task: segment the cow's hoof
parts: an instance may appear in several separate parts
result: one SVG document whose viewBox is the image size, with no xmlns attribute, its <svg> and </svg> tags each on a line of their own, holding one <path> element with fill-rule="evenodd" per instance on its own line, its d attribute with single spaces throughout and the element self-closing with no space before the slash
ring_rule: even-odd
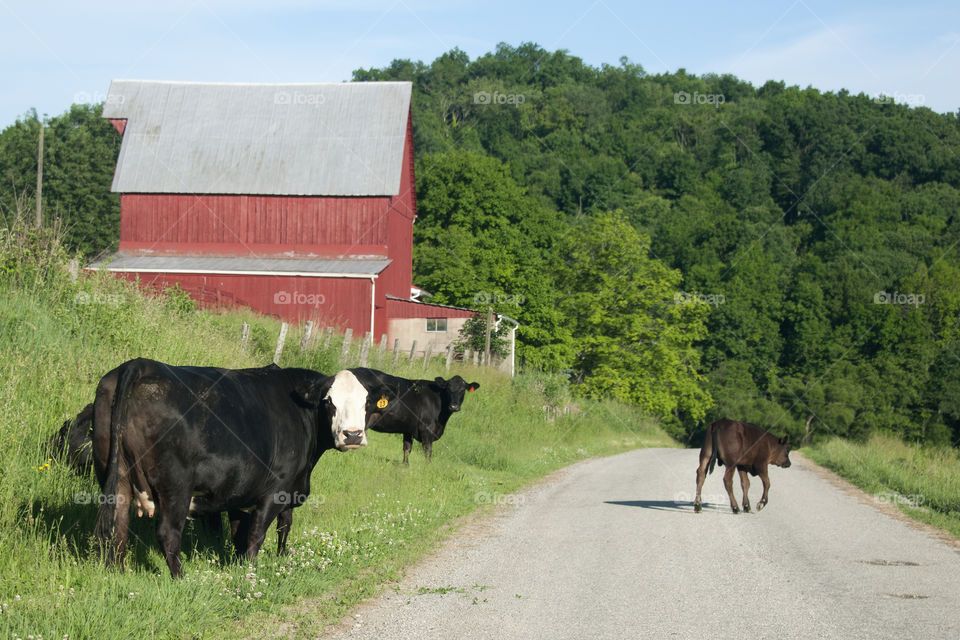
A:
<svg viewBox="0 0 960 640">
<path fill-rule="evenodd" d="M 757 510 L 758 512 L 762 510 L 766 505 L 766 503 L 759 503 L 757 506 Z"/>
<path fill-rule="evenodd" d="M 694 509 L 695 513 L 700 513 L 702 510 L 702 505 L 700 504 L 694 504 Z"/>
<path fill-rule="evenodd" d="M 740 512 L 739 508 L 735 507 L 732 507 L 732 512 L 735 514 L 739 514 Z"/>
<path fill-rule="evenodd" d="M 749 505 L 744 505 L 743 510 L 744 513 L 750 513 L 751 511 L 751 509 Z"/>
</svg>

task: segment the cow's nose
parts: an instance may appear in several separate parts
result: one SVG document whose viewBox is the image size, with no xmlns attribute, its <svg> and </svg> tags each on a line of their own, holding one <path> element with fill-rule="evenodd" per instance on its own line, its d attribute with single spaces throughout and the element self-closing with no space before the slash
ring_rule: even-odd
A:
<svg viewBox="0 0 960 640">
<path fill-rule="evenodd" d="M 343 432 L 344 438 L 344 443 L 347 445 L 357 445 L 362 444 L 363 436 L 363 430 L 347 430 Z"/>
<path fill-rule="evenodd" d="M 460 405 L 458 404 L 451 404 L 450 406 L 450 410 L 453 411 L 459 411 L 460 409 Z"/>
</svg>

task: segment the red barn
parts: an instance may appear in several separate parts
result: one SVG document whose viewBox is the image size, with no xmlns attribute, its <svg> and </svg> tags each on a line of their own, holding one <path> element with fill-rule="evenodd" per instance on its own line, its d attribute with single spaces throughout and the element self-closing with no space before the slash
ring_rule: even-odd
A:
<svg viewBox="0 0 960 640">
<path fill-rule="evenodd" d="M 123 136 L 112 189 L 122 195 L 119 252 L 96 265 L 152 287 L 179 285 L 201 303 L 241 304 L 292 322 L 309 319 L 374 336 L 411 333 L 410 319 L 422 320 L 425 331 L 450 334 L 436 337 L 435 353 L 452 341 L 469 311 L 436 305 L 408 304 L 412 290 L 412 239 L 416 210 L 410 82 L 277 84 L 172 82 L 113 80 L 102 112 Z"/>
</svg>

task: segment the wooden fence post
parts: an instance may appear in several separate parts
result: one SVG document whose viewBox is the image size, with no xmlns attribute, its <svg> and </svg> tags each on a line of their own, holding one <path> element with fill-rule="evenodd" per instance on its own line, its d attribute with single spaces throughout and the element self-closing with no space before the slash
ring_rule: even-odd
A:
<svg viewBox="0 0 960 640">
<path fill-rule="evenodd" d="M 273 361 L 275 364 L 279 364 L 279 360 L 282 353 L 286 336 L 288 329 L 288 325 L 286 322 L 282 322 L 274 356 Z"/>
<path fill-rule="evenodd" d="M 446 352 L 446 356 L 445 367 L 447 371 L 449 371 L 453 357 L 454 348 L 452 343 L 447 348 Z"/>
<path fill-rule="evenodd" d="M 345 332 L 344 337 L 340 359 L 341 363 L 345 361 L 347 357 L 349 352 L 352 339 L 352 329 L 347 328 Z"/>
<path fill-rule="evenodd" d="M 400 341 L 398 337 L 394 342 L 393 357 L 393 365 L 398 365 L 399 349 Z"/>
<path fill-rule="evenodd" d="M 301 335 L 300 346 L 301 352 L 305 352 L 311 338 L 314 323 L 312 320 L 307 322 L 303 331 Z"/>
<path fill-rule="evenodd" d="M 408 365 L 412 365 L 415 355 L 417 345 L 417 341 L 415 339 L 412 343 L 411 349 L 410 351 Z"/>
<path fill-rule="evenodd" d="M 328 326 L 330 327 L 326 327 L 324 340 L 321 348 L 325 351 L 329 348 L 333 331 L 333 326 Z"/>
<path fill-rule="evenodd" d="M 387 334 L 382 334 L 378 349 L 378 356 L 377 354 L 378 363 L 382 364 L 386 349 L 387 343 Z"/>
<path fill-rule="evenodd" d="M 432 356 L 433 341 L 431 341 L 427 346 L 425 351 L 423 364 L 423 368 L 426 369 Z"/>
<path fill-rule="evenodd" d="M 364 337 L 360 349 L 359 366 L 366 367 L 369 354 L 370 346 L 372 342 L 372 334 L 368 331 Z"/>
<path fill-rule="evenodd" d="M 242 324 L 241 341 L 241 350 L 246 350 L 249 338 L 250 332 L 250 326 L 245 320 Z"/>
</svg>

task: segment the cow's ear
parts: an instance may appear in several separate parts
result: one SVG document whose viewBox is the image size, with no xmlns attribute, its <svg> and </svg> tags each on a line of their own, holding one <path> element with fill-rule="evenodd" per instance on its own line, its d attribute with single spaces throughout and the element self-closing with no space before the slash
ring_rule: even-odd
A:
<svg viewBox="0 0 960 640">
<path fill-rule="evenodd" d="M 779 439 L 779 444 L 784 445 L 788 444 L 789 435 L 785 435 Z"/>
<path fill-rule="evenodd" d="M 441 377 L 436 377 L 434 381 L 437 384 L 441 385 L 445 385 L 448 381 Z"/>
<path fill-rule="evenodd" d="M 480 385 L 478 382 L 471 382 L 467 388 L 467 392 L 472 392 L 478 389 L 479 389 Z"/>
<path fill-rule="evenodd" d="M 324 376 L 323 378 L 302 383 L 296 387 L 293 393 L 294 398 L 300 403 L 312 408 L 319 406 L 329 389 L 333 378 Z"/>
</svg>

